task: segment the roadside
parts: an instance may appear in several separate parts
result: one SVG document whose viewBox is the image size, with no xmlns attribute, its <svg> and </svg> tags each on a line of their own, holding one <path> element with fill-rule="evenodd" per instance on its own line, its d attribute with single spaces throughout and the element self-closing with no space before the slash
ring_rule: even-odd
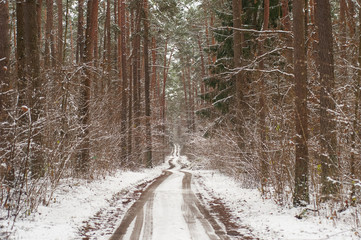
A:
<svg viewBox="0 0 361 240">
<path fill-rule="evenodd" d="M 89 183 L 85 180 L 75 179 L 69 179 L 62 181 L 53 196 L 49 206 L 39 206 L 38 212 L 32 214 L 24 218 L 18 218 L 12 231 L 8 221 L 0 220 L 0 232 L 5 233 L 12 233 L 9 237 L 2 235 L 0 239 L 53 240 L 65 240 L 87 238 L 81 235 L 85 232 L 93 237 L 93 239 L 108 239 L 119 223 L 119 215 L 124 214 L 130 206 L 140 189 L 145 187 L 152 182 L 154 178 L 162 174 L 162 171 L 168 167 L 168 163 L 153 169 L 147 169 L 135 172 L 133 171 L 120 171 L 113 175 L 100 180 L 95 180 Z M 92 231 L 95 228 L 89 220 L 107 215 L 99 222 L 94 222 L 94 224 L 101 224 L 96 228 L 103 228 L 102 232 Z M 117 218 L 112 218 L 115 214 Z"/>
<path fill-rule="evenodd" d="M 361 240 L 361 230 L 356 208 L 351 208 L 333 217 L 326 218 L 325 213 L 309 212 L 301 219 L 296 218 L 303 210 L 303 208 L 295 208 L 288 206 L 281 207 L 276 204 L 270 199 L 262 199 L 260 192 L 256 189 L 248 189 L 242 188 L 241 184 L 232 178 L 214 171 L 196 170 L 198 171 L 192 171 L 194 178 L 193 177 L 194 190 L 199 198 L 200 197 L 212 214 L 221 218 L 226 218 L 225 222 L 228 222 L 228 231 L 236 231 L 235 234 L 250 232 L 264 240 L 273 240 L 277 239 L 292 240 Z"/>
</svg>

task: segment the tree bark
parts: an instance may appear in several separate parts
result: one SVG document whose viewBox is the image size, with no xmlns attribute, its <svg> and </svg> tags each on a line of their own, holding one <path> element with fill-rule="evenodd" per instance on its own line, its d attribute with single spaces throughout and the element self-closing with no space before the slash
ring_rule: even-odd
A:
<svg viewBox="0 0 361 240">
<path fill-rule="evenodd" d="M 308 166 L 309 162 L 307 141 L 308 139 L 308 121 L 307 98 L 307 73 L 305 41 L 305 25 L 303 24 L 305 20 L 304 9 L 304 0 L 295 0 L 293 3 L 293 14 L 294 18 L 293 22 L 294 44 L 294 60 L 295 96 L 295 123 L 296 129 L 295 144 L 296 150 L 295 173 L 295 184 L 293 198 L 293 204 L 296 206 L 303 206 L 309 203 L 308 172 Z"/>
<path fill-rule="evenodd" d="M 57 0 L 57 9 L 58 23 L 58 27 L 57 32 L 58 30 L 57 41 L 57 62 L 58 66 L 60 66 L 62 65 L 63 47 L 63 7 L 62 0 Z"/>
<path fill-rule="evenodd" d="M 236 95 L 235 93 L 236 101 L 236 107 L 237 125 L 238 145 L 240 152 L 240 156 L 242 160 L 243 158 L 245 147 L 244 134 L 245 136 L 243 117 L 243 113 L 245 110 L 244 94 L 243 90 L 245 86 L 242 86 L 246 83 L 242 79 L 242 73 L 236 70 L 241 67 L 242 43 L 242 37 L 240 31 L 234 30 L 233 33 L 233 54 L 234 52 L 233 60 L 235 71 L 236 71 L 235 76 L 235 85 Z M 242 4 L 241 0 L 232 0 L 233 12 L 233 25 L 235 29 L 239 29 L 242 27 L 241 14 L 242 8 Z"/>
<path fill-rule="evenodd" d="M 318 61 L 317 65 L 319 73 L 320 89 L 320 140 L 321 150 L 320 155 L 322 171 L 321 177 L 322 179 L 322 193 L 325 200 L 329 199 L 331 195 L 335 196 L 339 192 L 339 188 L 336 182 L 338 178 L 338 171 L 339 163 L 337 153 L 336 123 L 334 113 L 336 108 L 334 94 L 335 79 L 334 74 L 333 40 L 332 33 L 331 10 L 329 0 L 315 0 L 315 23 L 317 28 L 317 32 L 319 40 L 317 45 L 318 53 Z"/>
<path fill-rule="evenodd" d="M 85 73 L 81 83 L 79 111 L 80 115 L 81 128 L 82 128 L 80 136 L 81 140 L 79 156 L 78 161 L 77 171 L 80 173 L 87 173 L 89 168 L 90 160 L 90 139 L 89 135 L 90 119 L 90 111 L 91 89 L 91 79 L 92 75 L 90 67 L 92 65 L 94 50 L 94 42 L 96 31 L 95 27 L 96 25 L 98 9 L 99 0 L 88 0 L 87 5 L 87 24 L 86 33 L 84 54 L 83 58 L 83 62 L 86 64 L 84 72 Z"/>
<path fill-rule="evenodd" d="M 350 168 L 351 180 L 351 185 L 352 183 L 350 198 L 352 205 L 356 206 L 356 194 L 357 168 L 357 164 L 360 160 L 360 152 L 359 141 L 357 144 L 357 139 L 360 139 L 361 132 L 360 125 L 360 114 L 359 107 L 361 99 L 361 68 L 360 70 L 361 64 L 361 36 L 360 34 L 359 39 L 358 48 L 358 67 L 359 67 L 355 81 L 354 86 L 354 92 L 355 98 L 354 109 L 353 130 L 351 134 L 351 142 L 352 140 L 351 147 L 352 147 L 351 154 Z M 359 23 L 361 23 L 361 12 L 359 12 Z M 361 25 L 359 25 L 360 30 L 361 29 Z M 358 160 L 357 158 L 358 155 Z"/>
<path fill-rule="evenodd" d="M 266 144 L 267 139 L 266 132 L 267 132 L 266 127 L 266 122 L 267 106 L 265 92 L 265 76 L 261 73 L 259 75 L 259 95 L 260 93 L 259 102 L 259 115 L 260 137 L 261 143 L 260 150 L 261 150 L 260 154 L 261 158 L 260 160 L 261 164 L 260 163 L 261 180 L 262 192 L 263 194 L 267 183 L 268 177 L 268 165 L 266 149 L 267 143 Z M 263 25 L 262 30 L 264 31 L 268 30 L 269 24 L 269 18 L 270 4 L 269 0 L 264 0 L 264 8 Z M 264 50 L 263 45 L 265 41 L 265 37 L 261 34 L 259 44 L 258 42 L 259 54 L 257 55 L 261 56 Z M 261 71 L 264 69 L 264 62 L 261 58 L 259 65 Z"/>
<path fill-rule="evenodd" d="M 19 137 L 24 138 L 31 139 L 33 144 L 26 151 L 29 161 L 25 165 L 30 166 L 31 173 L 31 177 L 36 178 L 43 176 L 44 172 L 44 160 L 42 154 L 42 138 L 41 127 L 38 122 L 42 109 L 42 99 L 41 88 L 42 83 L 40 77 L 40 60 L 38 40 L 37 9 L 36 0 L 27 0 L 23 2 L 17 2 L 16 6 L 17 22 L 17 37 L 18 82 L 19 101 L 18 102 L 19 115 L 23 116 L 20 120 L 20 126 L 28 129 L 28 135 Z M 26 166 L 24 169 L 24 176 L 28 170 Z M 29 114 L 23 114 L 25 108 L 27 113 L 30 110 Z"/>
<path fill-rule="evenodd" d="M 53 0 L 46 0 L 47 16 L 46 21 L 45 32 L 46 30 L 45 37 L 45 68 L 49 68 L 50 66 L 55 67 L 56 62 L 55 61 L 55 51 L 54 40 L 54 36 L 52 32 L 53 28 Z"/>
<path fill-rule="evenodd" d="M 127 74 L 126 43 L 126 23 L 125 19 L 126 9 L 125 0 L 120 0 L 121 2 L 120 16 L 119 17 L 120 21 L 121 37 L 120 35 L 121 41 L 121 46 L 119 46 L 121 50 L 121 56 L 122 90 L 122 100 L 121 121 L 121 126 L 122 142 L 121 146 L 122 156 L 122 161 L 126 161 L 125 160 L 127 156 L 127 143 L 126 139 L 127 133 L 127 91 L 128 83 Z"/>
<path fill-rule="evenodd" d="M 146 139 L 145 162 L 147 167 L 152 167 L 153 163 L 152 162 L 152 141 L 151 122 L 150 89 L 150 80 L 149 57 L 149 29 L 148 6 L 148 0 L 144 0 L 144 7 L 143 5 L 144 13 L 143 23 L 144 27 L 144 63 L 144 71 L 145 83 L 144 87 L 145 91 L 145 111 Z"/>
<path fill-rule="evenodd" d="M 6 169 L 4 179 L 6 181 L 10 181 L 12 173 L 12 164 L 8 152 L 11 138 L 10 133 L 7 129 L 11 128 L 10 127 L 9 109 L 11 104 L 11 97 L 8 93 L 11 88 L 11 84 L 9 75 L 10 67 L 9 65 L 10 61 L 10 36 L 9 13 L 9 4 L 8 0 L 0 2 L 0 93 L 1 91 L 0 98 L 0 155 L 1 156 L 0 164 L 6 164 Z M 1 184 L 3 179 L 0 179 L 0 184 Z"/>
<path fill-rule="evenodd" d="M 37 4 L 36 2 L 37 8 L 37 22 L 38 30 L 37 34 L 38 38 L 38 42 L 39 46 L 38 45 L 39 50 L 41 49 L 42 45 L 42 12 L 43 0 L 38 0 Z"/>
<path fill-rule="evenodd" d="M 201 96 L 204 96 L 205 94 L 205 88 L 204 79 L 206 76 L 205 66 L 204 55 L 201 41 L 201 37 L 199 33 L 198 38 L 198 45 L 200 54 L 201 62 Z M 202 105 L 204 101 L 202 99 L 201 101 Z"/>
<path fill-rule="evenodd" d="M 79 0 L 78 3 L 78 20 L 77 39 L 77 43 L 76 58 L 76 62 L 79 63 L 83 60 L 84 56 L 84 7 L 84 0 Z"/>
</svg>

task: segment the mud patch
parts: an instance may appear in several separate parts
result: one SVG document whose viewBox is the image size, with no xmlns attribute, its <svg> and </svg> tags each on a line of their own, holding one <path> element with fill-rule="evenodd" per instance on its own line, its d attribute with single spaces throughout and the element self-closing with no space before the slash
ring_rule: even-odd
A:
<svg viewBox="0 0 361 240">
<path fill-rule="evenodd" d="M 108 207 L 102 209 L 97 212 L 93 217 L 88 220 L 83 222 L 83 226 L 79 230 L 79 235 L 81 239 L 85 240 L 89 240 L 96 239 L 100 236 L 106 238 L 110 238 L 119 224 L 120 222 L 120 216 L 123 216 L 132 203 L 136 202 L 140 197 L 145 189 L 154 182 L 157 180 L 153 179 L 142 183 L 136 186 L 134 192 L 134 188 L 129 189 L 125 189 L 118 193 L 113 196 L 109 203 Z"/>
<path fill-rule="evenodd" d="M 135 203 L 131 206 L 122 220 L 121 224 L 119 226 L 111 237 L 110 240 L 122 239 L 123 237 L 126 233 L 128 228 L 132 222 L 138 215 L 142 215 L 144 206 L 148 199 L 152 198 L 154 190 L 169 176 L 171 175 L 171 172 L 165 171 L 161 176 L 157 178 L 146 188 L 139 192 L 140 196 L 140 197 L 136 199 Z M 142 223 L 138 223 L 139 226 Z M 172 164 L 171 167 L 172 169 Z M 136 234 L 138 233 L 133 233 Z"/>
<path fill-rule="evenodd" d="M 200 186 L 205 189 L 210 198 L 205 198 L 199 193 L 196 194 L 197 198 L 201 201 L 205 207 L 206 205 L 209 212 L 212 218 L 216 219 L 224 225 L 227 235 L 230 239 L 235 240 L 259 240 L 259 238 L 255 237 L 250 227 L 246 225 L 242 225 L 241 219 L 235 218 L 232 214 L 232 212 L 220 198 L 216 198 L 209 189 L 207 189 L 205 185 L 200 181 L 199 182 Z"/>
</svg>

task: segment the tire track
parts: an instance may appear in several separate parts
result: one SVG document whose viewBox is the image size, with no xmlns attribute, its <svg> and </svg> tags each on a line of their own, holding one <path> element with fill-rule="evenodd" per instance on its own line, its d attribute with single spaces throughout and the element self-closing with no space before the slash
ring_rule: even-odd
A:
<svg viewBox="0 0 361 240">
<path fill-rule="evenodd" d="M 229 239 L 226 233 L 213 217 L 210 214 L 206 208 L 200 203 L 195 195 L 191 189 L 191 184 L 192 174 L 188 172 L 182 171 L 184 174 L 183 181 L 182 179 L 183 196 L 185 203 L 188 206 L 183 209 L 187 210 L 183 213 L 189 228 L 192 238 L 196 240 L 197 239 L 197 231 L 196 220 L 198 220 L 202 225 L 208 236 L 212 240 L 227 240 Z"/>
<path fill-rule="evenodd" d="M 154 198 L 154 194 L 153 192 L 146 206 L 145 224 L 144 225 L 143 230 L 144 228 L 143 236 L 143 240 L 147 240 L 152 239 L 153 231 L 153 208 Z"/>
<path fill-rule="evenodd" d="M 144 191 L 140 197 L 139 200 L 134 203 L 128 211 L 124 217 L 120 225 L 116 230 L 110 239 L 111 240 L 118 240 L 123 239 L 124 235 L 126 234 L 128 229 L 130 225 L 136 217 L 143 214 L 143 210 L 145 203 L 151 198 L 149 197 L 153 195 L 155 189 L 166 179 L 173 173 L 170 172 L 165 170 L 164 174 L 159 177 L 147 188 Z M 141 217 L 142 220 L 145 217 Z M 136 233 L 132 233 L 132 235 L 134 234 Z M 137 226 L 134 227 L 137 228 Z M 172 164 L 171 167 L 172 169 Z"/>
</svg>

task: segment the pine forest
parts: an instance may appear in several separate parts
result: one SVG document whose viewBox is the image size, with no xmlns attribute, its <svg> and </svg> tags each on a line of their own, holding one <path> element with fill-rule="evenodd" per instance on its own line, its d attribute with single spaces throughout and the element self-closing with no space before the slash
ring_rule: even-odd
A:
<svg viewBox="0 0 361 240">
<path fill-rule="evenodd" d="M 257 190 L 264 201 L 269 200 L 278 206 L 304 210 L 296 217 L 302 218 L 306 215 L 319 214 L 323 208 L 327 219 L 333 219 L 343 212 L 350 210 L 359 238 L 361 234 L 360 226 L 361 178 L 361 0 L 71 0 L 0 0 L 0 220 L 13 224 L 36 213 L 40 207 L 55 203 L 55 193 L 66 180 L 71 188 L 73 181 L 93 182 L 113 175 L 119 171 L 145 171 L 167 163 L 168 156 L 186 156 L 189 162 L 186 169 L 216 171 L 235 180 L 244 188 Z M 233 238 L 238 239 L 264 239 L 259 235 L 255 238 Z"/>
</svg>

